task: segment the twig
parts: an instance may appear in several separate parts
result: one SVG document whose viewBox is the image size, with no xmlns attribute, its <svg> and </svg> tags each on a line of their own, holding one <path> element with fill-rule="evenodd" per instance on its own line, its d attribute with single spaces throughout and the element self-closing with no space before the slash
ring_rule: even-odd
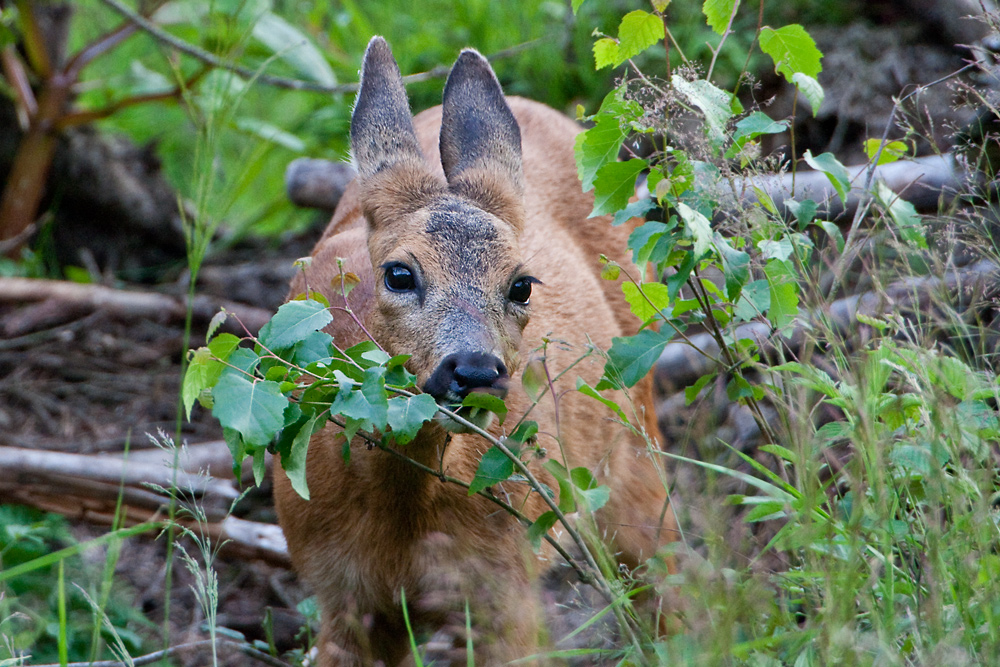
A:
<svg viewBox="0 0 1000 667">
<path fill-rule="evenodd" d="M 129 663 L 113 660 L 94 662 L 80 662 L 68 663 L 64 667 L 123 667 L 149 665 L 170 657 L 182 651 L 189 651 L 221 645 L 235 648 L 244 654 L 264 664 L 274 667 L 290 667 L 289 664 L 253 647 L 249 643 L 225 639 L 212 640 L 208 639 L 174 646 L 132 659 Z M 60 667 L 59 663 L 37 665 L 33 667 Z"/>
<path fill-rule="evenodd" d="M 878 149 L 870 161 L 866 175 L 862 203 L 857 209 L 845 240 L 844 250 L 834 266 L 833 270 L 834 278 L 828 294 L 836 294 L 839 287 L 855 255 L 858 246 L 856 242 L 858 230 L 874 199 L 871 189 L 875 174 L 876 167 L 884 147 L 887 143 L 889 133 L 897 113 L 901 105 L 910 98 L 929 88 L 952 79 L 969 70 L 978 66 L 977 62 L 972 62 L 957 70 L 929 83 L 918 86 L 912 91 L 895 102 L 885 126 Z"/>
</svg>

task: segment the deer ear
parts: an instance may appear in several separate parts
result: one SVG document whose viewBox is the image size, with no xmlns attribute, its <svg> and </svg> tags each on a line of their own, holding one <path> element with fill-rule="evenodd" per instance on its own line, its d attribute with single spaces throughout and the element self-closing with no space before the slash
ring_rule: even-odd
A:
<svg viewBox="0 0 1000 667">
<path fill-rule="evenodd" d="M 365 53 L 360 78 L 360 86 L 353 110 L 350 133 L 352 153 L 361 180 L 368 179 L 385 170 L 406 162 L 424 160 L 415 134 L 408 101 L 399 68 L 386 41 L 381 36 L 375 36 L 370 41 Z"/>
<path fill-rule="evenodd" d="M 440 149 L 443 169 L 451 189 L 470 198 L 483 208 L 519 228 L 523 215 L 523 173 L 520 128 L 504 97 L 500 84 L 487 60 L 475 50 L 466 49 L 461 54 L 452 69 L 444 89 Z"/>
</svg>

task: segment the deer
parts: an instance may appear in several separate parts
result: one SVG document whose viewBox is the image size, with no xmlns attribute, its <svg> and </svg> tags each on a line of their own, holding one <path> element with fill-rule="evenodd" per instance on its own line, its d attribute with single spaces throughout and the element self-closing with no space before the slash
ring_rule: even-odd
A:
<svg viewBox="0 0 1000 667">
<path fill-rule="evenodd" d="M 412 117 L 400 70 L 386 41 L 376 35 L 365 51 L 350 129 L 350 145 L 357 172 L 314 251 L 307 271 L 293 280 L 289 298 L 310 289 L 320 290 L 331 304 L 350 302 L 351 318 L 339 309 L 326 329 L 342 347 L 373 338 L 388 354 L 411 354 L 405 366 L 441 407 L 452 408 L 474 391 L 504 397 L 511 414 L 522 414 L 533 405 L 521 382 L 525 365 L 543 349 L 547 367 L 574 369 L 553 382 L 549 398 L 535 404 L 530 415 L 539 425 L 538 441 L 549 456 L 564 457 L 570 467 L 584 466 L 610 490 L 610 501 L 595 514 L 602 538 L 623 566 L 635 568 L 676 538 L 676 521 L 665 490 L 662 467 L 644 439 L 615 420 L 603 405 L 575 390 L 575 376 L 595 385 L 604 370 L 599 355 L 580 356 L 587 346 L 608 349 L 614 337 L 634 334 L 639 329 L 616 283 L 600 279 L 599 254 L 630 267 L 625 251 L 628 226 L 612 227 L 607 217 L 590 217 L 594 199 L 581 191 L 572 152 L 578 124 L 544 104 L 505 95 L 489 62 L 474 49 L 462 50 L 447 79 L 441 105 Z M 405 664 L 411 651 L 401 603 L 404 594 L 414 632 L 431 633 L 472 620 L 476 664 L 495 665 L 536 654 L 543 645 L 537 579 L 556 559 L 550 546 L 533 554 L 521 524 L 481 495 L 473 495 L 354 437 L 349 464 L 342 455 L 342 429 L 332 422 L 312 436 L 305 470 L 312 498 L 303 501 L 280 470 L 275 473 L 275 502 L 294 567 L 316 596 L 321 613 L 317 665 Z M 405 457 L 456 478 L 471 481 L 488 444 L 479 434 L 439 412 L 408 444 L 396 447 Z M 540 495 L 507 483 L 503 491 L 532 521 L 548 509 Z M 629 394 L 649 433 L 656 432 L 651 383 L 647 377 Z M 539 459 L 528 466 L 549 489 L 559 488 Z M 344 270 L 360 279 L 348 297 L 336 288 Z M 456 639 L 454 659 L 465 664 L 464 642 Z M 475 424 L 502 436 L 495 420 Z"/>
</svg>

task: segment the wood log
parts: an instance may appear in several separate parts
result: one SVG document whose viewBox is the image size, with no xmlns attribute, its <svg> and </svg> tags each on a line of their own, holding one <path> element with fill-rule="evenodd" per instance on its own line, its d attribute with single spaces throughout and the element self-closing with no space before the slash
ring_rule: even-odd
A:
<svg viewBox="0 0 1000 667">
<path fill-rule="evenodd" d="M 770 198 L 779 214 L 788 219 L 795 217 L 784 203 L 792 200 L 793 187 L 796 201 L 811 199 L 818 204 L 817 217 L 832 220 L 843 217 L 849 222 L 862 199 L 868 168 L 867 164 L 847 166 L 851 184 L 846 201 L 842 202 L 825 173 L 809 170 L 798 170 L 794 176 L 790 173 L 741 176 L 734 178 L 731 185 L 727 182 L 713 187 L 720 202 L 720 212 L 756 203 L 760 200 L 755 188 Z M 938 212 L 940 205 L 946 205 L 968 190 L 969 184 L 977 178 L 952 152 L 875 166 L 874 180 L 883 182 L 902 199 L 911 203 L 920 212 Z M 650 194 L 646 183 L 641 183 L 636 193 L 639 198 L 648 198 Z"/>
<path fill-rule="evenodd" d="M 926 310 L 940 297 L 957 310 L 967 308 L 975 299 L 994 298 L 1000 291 L 1000 266 L 991 261 L 983 260 L 966 267 L 950 271 L 942 277 L 918 277 L 902 280 L 890 285 L 883 291 L 871 291 L 835 300 L 825 311 L 814 311 L 798 319 L 787 336 L 777 336 L 767 322 L 750 322 L 737 326 L 734 335 L 737 340 L 747 338 L 755 341 L 764 359 L 775 360 L 782 349 L 796 356 L 801 355 L 812 342 L 814 330 L 829 328 L 837 335 L 847 335 L 863 326 L 857 320 L 858 314 L 874 317 L 895 313 L 907 317 Z M 713 336 L 707 332 L 688 336 L 690 342 L 678 341 L 667 343 L 654 367 L 654 377 L 658 388 L 665 396 L 677 392 L 692 384 L 700 377 L 712 371 L 714 363 L 710 357 L 718 357 L 720 349 Z M 697 352 L 692 344 L 705 353 Z"/>
<path fill-rule="evenodd" d="M 333 162 L 321 159 L 299 158 L 290 163 L 286 169 L 285 176 L 286 194 L 291 202 L 299 207 L 315 208 L 332 212 L 336 207 L 347 186 L 353 179 L 356 173 L 350 164 Z"/>
<path fill-rule="evenodd" d="M 54 280 L 2 277 L 0 281 L 0 303 L 20 303 L 38 301 L 49 301 L 60 305 L 64 310 L 73 309 L 77 312 L 101 310 L 121 319 L 149 319 L 160 322 L 183 321 L 186 314 L 185 298 L 157 292 L 120 290 L 94 284 L 83 284 Z M 270 311 L 225 300 L 200 295 L 195 297 L 193 305 L 193 314 L 196 321 L 207 322 L 222 308 L 232 313 L 239 322 L 227 318 L 226 329 L 243 334 L 243 325 L 254 334 L 272 317 Z"/>
<path fill-rule="evenodd" d="M 178 505 L 193 511 L 178 513 L 177 522 L 198 534 L 207 535 L 220 544 L 228 542 L 224 548 L 233 558 L 258 559 L 284 567 L 290 567 L 281 527 L 244 520 L 228 515 L 232 504 L 239 494 L 231 481 L 172 469 L 159 463 L 124 460 L 120 457 L 108 455 L 83 455 L 0 446 L 0 502 L 24 504 L 74 519 L 109 526 L 114 524 L 116 508 L 122 505 L 125 526 L 165 520 L 170 498 L 159 489 L 169 489 L 175 480 L 178 493 Z M 203 516 L 200 522 L 193 521 L 192 515 Z"/>
<path fill-rule="evenodd" d="M 172 482 L 179 488 L 199 497 L 211 494 L 231 502 L 240 495 L 231 482 L 179 470 L 175 472 L 164 465 L 123 460 L 121 457 L 108 455 L 85 455 L 12 447 L 0 447 L 0 467 L 5 473 L 0 482 L 0 490 L 20 475 L 41 477 L 56 476 L 62 478 L 73 477 L 115 485 L 138 486 L 148 483 L 169 487 Z"/>
</svg>

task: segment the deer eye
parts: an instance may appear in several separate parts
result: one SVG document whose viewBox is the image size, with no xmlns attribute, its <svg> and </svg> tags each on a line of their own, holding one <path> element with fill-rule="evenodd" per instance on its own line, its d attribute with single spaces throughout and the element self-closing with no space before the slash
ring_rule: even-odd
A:
<svg viewBox="0 0 1000 667">
<path fill-rule="evenodd" d="M 397 292 L 406 292 L 416 290 L 416 281 L 412 270 L 408 267 L 402 264 L 397 263 L 385 266 L 384 282 L 386 286 L 390 291 Z"/>
<path fill-rule="evenodd" d="M 508 296 L 511 301 L 525 306 L 529 301 L 532 288 L 531 286 L 534 279 L 527 277 L 516 280 L 512 285 Z"/>
</svg>

